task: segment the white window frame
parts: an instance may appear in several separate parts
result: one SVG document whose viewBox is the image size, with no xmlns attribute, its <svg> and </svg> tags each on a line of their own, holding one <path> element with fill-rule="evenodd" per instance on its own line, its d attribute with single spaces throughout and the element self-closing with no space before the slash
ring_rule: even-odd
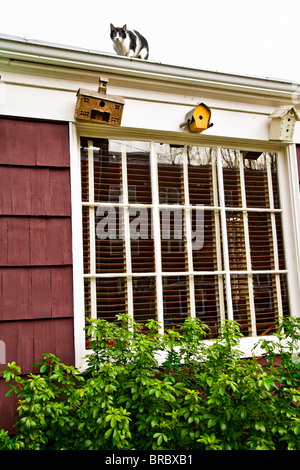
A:
<svg viewBox="0 0 300 470">
<path fill-rule="evenodd" d="M 287 273 L 288 279 L 290 309 L 291 315 L 299 316 L 297 302 L 300 297 L 299 281 L 300 277 L 300 255 L 299 251 L 300 235 L 299 231 L 300 223 L 300 207 L 296 160 L 296 150 L 294 145 L 278 146 L 260 142 L 248 145 L 248 142 L 234 141 L 214 142 L 213 138 L 208 141 L 189 141 L 189 136 L 185 137 L 183 145 L 211 146 L 217 149 L 217 159 L 221 158 L 220 148 L 234 148 L 239 150 L 275 152 L 278 156 L 278 173 L 281 201 L 281 209 L 270 208 L 273 237 L 276 236 L 275 221 L 275 212 L 282 211 L 282 219 L 286 261 L 286 270 L 279 270 L 278 263 L 272 273 L 276 275 L 277 292 L 280 292 L 279 277 L 281 273 Z M 80 137 L 86 137 L 92 139 L 103 138 L 119 140 L 142 140 L 150 142 L 150 158 L 153 159 L 154 148 L 156 141 L 172 142 L 172 138 L 151 135 L 140 138 L 133 130 L 129 133 L 122 134 L 121 130 L 110 132 L 95 127 L 83 129 L 78 129 L 74 123 L 70 123 L 71 186 L 72 212 L 73 265 L 74 333 L 75 359 L 76 368 L 85 369 L 85 358 L 89 351 L 85 346 L 84 287 L 83 256 L 82 219 L 80 152 Z M 185 275 L 189 280 L 189 288 L 194 292 L 194 282 L 191 270 L 191 249 L 188 249 L 188 271 L 175 273 L 162 273 L 161 260 L 161 249 L 159 236 L 154 236 L 154 247 L 156 266 L 155 273 L 147 273 L 147 276 L 155 276 L 157 280 L 156 289 L 158 312 L 158 321 L 162 323 L 163 315 L 163 294 L 162 275 Z M 227 318 L 233 318 L 232 303 L 231 298 L 228 294 L 231 290 L 230 279 L 229 258 L 225 254 L 224 259 L 224 269 L 207 273 L 211 275 L 217 275 L 219 279 L 220 303 L 224 302 L 221 286 L 224 274 L 227 290 Z M 152 219 L 154 234 L 158 234 L 160 229 L 159 210 L 159 199 L 157 169 L 157 165 L 150 165 L 154 210 Z M 272 336 L 260 337 L 253 336 L 243 338 L 241 342 L 241 348 L 245 356 L 251 356 L 253 346 L 262 338 L 272 338 Z M 219 197 L 220 203 L 218 207 L 220 216 L 223 220 L 221 225 L 223 244 L 227 239 L 224 193 L 220 190 Z M 127 279 L 128 298 L 129 308 L 133 301 L 132 292 L 132 278 L 128 271 L 124 274 Z M 236 273 L 248 275 L 248 285 L 250 293 L 253 288 L 251 267 L 247 258 L 247 270 Z M 217 171 L 213 171 L 213 177 L 222 184 L 222 166 L 219 161 Z M 191 206 L 189 206 L 188 194 L 186 194 L 185 205 L 179 206 L 186 211 L 188 223 Z M 183 169 L 184 180 L 187 180 L 187 161 L 185 158 Z M 127 188 L 127 172 L 123 171 L 123 188 Z M 123 151 L 122 162 L 123 170 L 127 164 L 126 155 Z M 194 300 L 190 304 L 191 316 L 195 316 Z M 128 195 L 125 190 L 123 205 L 128 204 Z M 129 230 L 129 215 L 127 220 L 125 215 L 125 230 Z M 126 247 L 126 256 L 131 256 L 129 242 Z M 220 313 L 222 321 L 225 315 L 224 309 L 221 305 Z M 254 304 L 250 308 L 254 325 Z M 243 218 L 245 229 L 247 224 L 247 218 L 244 214 Z M 96 306 L 92 304 L 93 316 L 95 316 Z M 187 237 L 187 243 L 191 244 L 191 237 Z M 238 212 L 248 213 L 239 207 Z M 190 224 L 186 224 L 186 230 L 190 230 Z M 228 250 L 225 245 L 224 253 L 228 254 Z M 256 354 L 260 354 L 260 350 L 256 349 Z M 221 249 L 217 242 L 217 250 Z M 216 210 L 215 217 L 219 216 Z M 94 282 L 94 291 L 97 283 Z M 241 184 L 244 185 L 242 176 Z M 210 210 L 215 206 L 209 206 Z M 250 242 L 246 239 L 246 244 Z"/>
</svg>

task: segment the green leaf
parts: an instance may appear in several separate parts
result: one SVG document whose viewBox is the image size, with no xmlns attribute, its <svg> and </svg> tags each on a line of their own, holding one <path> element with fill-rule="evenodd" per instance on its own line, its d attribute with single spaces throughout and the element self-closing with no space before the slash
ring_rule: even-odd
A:
<svg viewBox="0 0 300 470">
<path fill-rule="evenodd" d="M 86 423 L 85 421 L 81 423 L 78 425 L 78 430 L 80 431 L 85 427 Z"/>
<path fill-rule="evenodd" d="M 33 367 L 40 366 L 44 363 L 41 362 L 37 362 L 33 364 Z"/>
<path fill-rule="evenodd" d="M 209 419 L 207 426 L 209 428 L 215 426 L 216 422 L 217 422 L 218 418 L 211 418 L 213 419 Z"/>
<path fill-rule="evenodd" d="M 7 392 L 5 396 L 7 397 L 12 396 L 10 395 L 14 392 L 17 392 L 17 387 L 13 387 L 13 385 L 8 392 Z"/>
<path fill-rule="evenodd" d="M 110 436 L 113 430 L 113 428 L 109 428 L 105 433 L 104 435 L 104 439 L 108 439 Z"/>
<path fill-rule="evenodd" d="M 116 427 L 116 417 L 114 416 L 112 416 L 110 423 L 111 427 L 114 428 Z"/>
<path fill-rule="evenodd" d="M 282 435 L 286 433 L 286 428 L 284 426 L 280 426 L 279 424 L 278 429 L 278 431 L 280 435 Z"/>
<path fill-rule="evenodd" d="M 40 372 L 43 373 L 47 370 L 47 364 L 43 364 L 40 369 Z"/>
<path fill-rule="evenodd" d="M 220 421 L 220 426 L 223 432 L 224 431 L 225 431 L 227 427 L 226 423 L 222 421 L 221 423 Z"/>
<path fill-rule="evenodd" d="M 259 422 L 255 424 L 255 429 L 257 430 L 261 430 L 263 432 L 267 431 L 266 430 L 264 424 L 260 422 Z"/>
</svg>

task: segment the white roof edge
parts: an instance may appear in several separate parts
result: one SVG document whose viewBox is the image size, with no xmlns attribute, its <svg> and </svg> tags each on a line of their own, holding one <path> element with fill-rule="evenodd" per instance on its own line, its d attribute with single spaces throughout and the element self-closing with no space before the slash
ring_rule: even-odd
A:
<svg viewBox="0 0 300 470">
<path fill-rule="evenodd" d="M 232 86 L 235 88 L 257 90 L 275 93 L 285 93 L 289 96 L 295 93 L 300 87 L 300 83 L 285 80 L 242 75 L 184 67 L 137 59 L 131 59 L 111 54 L 65 45 L 50 43 L 45 41 L 26 39 L 0 33 L 0 57 L 31 62 L 97 71 L 123 74 L 129 76 L 176 82 L 189 82 L 208 83 L 212 86 L 220 87 L 220 85 Z"/>
</svg>

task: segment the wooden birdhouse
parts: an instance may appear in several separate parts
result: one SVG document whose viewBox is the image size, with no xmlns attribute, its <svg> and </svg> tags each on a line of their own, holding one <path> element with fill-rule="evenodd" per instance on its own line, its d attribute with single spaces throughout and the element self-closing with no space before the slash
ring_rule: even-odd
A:
<svg viewBox="0 0 300 470">
<path fill-rule="evenodd" d="M 75 110 L 75 119 L 82 121 L 89 121 L 104 124 L 108 124 L 116 126 L 120 126 L 122 117 L 123 109 L 125 103 L 123 98 L 116 96 L 106 94 L 106 90 L 108 79 L 100 77 L 99 82 L 98 92 L 81 88 L 80 87 L 77 93 L 77 100 Z"/>
<path fill-rule="evenodd" d="M 271 121 L 269 132 L 269 140 L 275 140 L 291 142 L 293 141 L 294 131 L 296 121 L 300 121 L 300 118 L 296 110 L 291 104 L 287 106 L 282 106 L 276 109 L 269 117 Z"/>
<path fill-rule="evenodd" d="M 203 103 L 200 103 L 194 108 L 189 112 L 185 115 L 185 121 L 179 126 L 182 127 L 188 125 L 191 132 L 200 132 L 213 126 L 213 125 L 210 121 L 211 116 L 211 112 L 210 108 Z"/>
</svg>

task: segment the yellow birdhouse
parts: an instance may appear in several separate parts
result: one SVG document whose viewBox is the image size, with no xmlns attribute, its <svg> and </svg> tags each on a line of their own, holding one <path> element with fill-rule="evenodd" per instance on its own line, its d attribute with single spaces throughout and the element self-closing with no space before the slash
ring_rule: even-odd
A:
<svg viewBox="0 0 300 470">
<path fill-rule="evenodd" d="M 200 103 L 194 108 L 189 112 L 185 115 L 185 121 L 179 126 L 182 127 L 189 125 L 190 132 L 201 132 L 213 126 L 213 125 L 210 121 L 211 116 L 211 112 L 210 108 L 203 103 Z"/>
</svg>

